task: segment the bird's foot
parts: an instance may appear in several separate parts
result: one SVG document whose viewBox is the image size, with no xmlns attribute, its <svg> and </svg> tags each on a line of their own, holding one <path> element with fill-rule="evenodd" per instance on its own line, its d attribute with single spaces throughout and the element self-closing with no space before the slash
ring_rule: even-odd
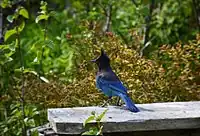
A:
<svg viewBox="0 0 200 136">
<path fill-rule="evenodd" d="M 101 107 L 105 107 L 111 100 L 112 99 L 108 99 L 108 100 L 104 102 L 101 106 Z"/>
<path fill-rule="evenodd" d="M 103 107 L 104 107 L 108 104 L 106 103 L 105 103 L 100 106 Z"/>
<path fill-rule="evenodd" d="M 121 106 L 120 101 L 120 97 L 117 98 L 116 106 Z"/>
</svg>

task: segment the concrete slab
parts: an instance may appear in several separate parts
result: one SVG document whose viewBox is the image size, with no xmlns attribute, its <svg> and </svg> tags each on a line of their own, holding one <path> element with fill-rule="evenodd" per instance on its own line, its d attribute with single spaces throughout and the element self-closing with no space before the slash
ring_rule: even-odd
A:
<svg viewBox="0 0 200 136">
<path fill-rule="evenodd" d="M 113 106 L 109 106 L 104 108 L 100 107 L 86 107 L 64 108 L 60 108 L 48 109 L 48 119 L 54 131 L 58 134 L 79 134 L 84 131 L 82 123 L 90 116 L 92 111 L 94 111 L 98 114 L 102 113 L 105 109 L 109 109 L 108 110 L 105 116 L 102 121 L 104 125 L 103 132 L 120 132 L 143 131 L 158 130 L 181 129 L 189 129 L 200 128 L 200 102 L 196 101 L 194 102 L 179 102 L 161 103 L 141 104 L 137 104 L 137 106 L 141 111 L 137 113 L 133 113 L 127 110 L 122 107 Z"/>
</svg>

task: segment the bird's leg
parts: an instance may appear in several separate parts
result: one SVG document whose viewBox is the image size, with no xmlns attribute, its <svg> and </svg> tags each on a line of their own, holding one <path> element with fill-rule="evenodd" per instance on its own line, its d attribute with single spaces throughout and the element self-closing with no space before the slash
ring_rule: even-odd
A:
<svg viewBox="0 0 200 136">
<path fill-rule="evenodd" d="M 116 106 L 120 106 L 120 97 L 117 98 Z"/>
<path fill-rule="evenodd" d="M 101 107 L 105 107 L 108 102 L 112 100 L 111 98 L 113 97 L 109 97 L 107 101 L 103 103 L 105 104 L 101 105 Z"/>
</svg>

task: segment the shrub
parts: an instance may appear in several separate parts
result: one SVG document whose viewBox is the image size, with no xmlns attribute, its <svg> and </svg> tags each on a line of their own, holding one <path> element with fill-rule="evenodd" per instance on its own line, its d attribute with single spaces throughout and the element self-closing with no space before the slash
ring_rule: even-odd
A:
<svg viewBox="0 0 200 136">
<path fill-rule="evenodd" d="M 73 74 L 75 79 L 70 83 L 65 83 L 58 80 L 52 79 L 50 84 L 44 83 L 38 85 L 38 81 L 30 77 L 27 87 L 27 94 L 26 98 L 31 101 L 38 102 L 42 102 L 49 107 L 83 106 L 94 105 L 99 105 L 105 97 L 95 88 L 95 74 L 96 72 L 95 65 L 90 62 L 90 60 L 99 55 L 99 46 L 102 45 L 111 59 L 112 61 L 112 67 L 128 89 L 131 96 L 137 103 L 157 102 L 172 101 L 181 101 L 198 100 L 200 99 L 199 92 L 199 72 L 198 70 L 200 66 L 199 61 L 199 53 L 200 55 L 199 45 L 200 39 L 198 35 L 196 40 L 190 42 L 186 45 L 179 43 L 173 46 L 171 45 L 165 45 L 161 46 L 159 51 L 153 53 L 153 59 L 151 60 L 145 58 L 141 58 L 137 52 L 123 44 L 117 36 L 107 37 L 105 36 L 98 40 L 94 33 L 94 36 L 76 39 L 75 44 L 77 46 L 82 46 L 81 50 L 77 50 L 74 57 L 76 68 Z"/>
</svg>

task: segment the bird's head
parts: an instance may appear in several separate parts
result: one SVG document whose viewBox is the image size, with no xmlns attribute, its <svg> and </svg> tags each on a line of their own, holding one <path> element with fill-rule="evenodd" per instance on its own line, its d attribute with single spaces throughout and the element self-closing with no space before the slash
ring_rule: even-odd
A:
<svg viewBox="0 0 200 136">
<path fill-rule="evenodd" d="M 96 59 L 92 60 L 91 61 L 97 64 L 97 65 L 100 69 L 103 68 L 101 69 L 105 68 L 110 67 L 110 60 L 108 56 L 106 54 L 102 48 L 101 47 L 101 52 L 100 57 L 99 55 Z"/>
</svg>

